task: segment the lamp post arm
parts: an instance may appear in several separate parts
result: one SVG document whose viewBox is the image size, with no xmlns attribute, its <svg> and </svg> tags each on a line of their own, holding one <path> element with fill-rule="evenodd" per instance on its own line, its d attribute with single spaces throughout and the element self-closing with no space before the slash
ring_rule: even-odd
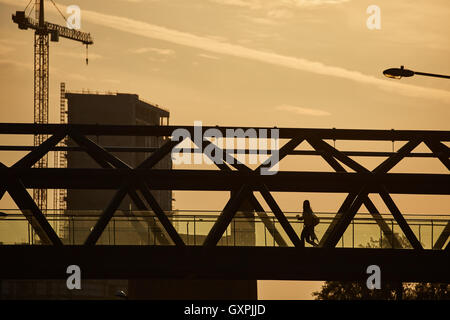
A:
<svg viewBox="0 0 450 320">
<path fill-rule="evenodd" d="M 442 75 L 429 73 L 420 72 L 414 71 L 414 74 L 417 75 L 428 76 L 432 77 L 436 77 L 450 79 L 450 76 L 446 75 Z"/>
</svg>

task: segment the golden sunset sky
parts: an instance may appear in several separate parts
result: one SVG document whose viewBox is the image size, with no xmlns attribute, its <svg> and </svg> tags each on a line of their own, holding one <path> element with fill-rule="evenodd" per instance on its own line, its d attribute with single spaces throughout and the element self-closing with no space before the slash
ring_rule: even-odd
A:
<svg viewBox="0 0 450 320">
<path fill-rule="evenodd" d="M 368 129 L 450 130 L 450 80 L 417 76 L 398 80 L 385 78 L 382 74 L 383 69 L 402 65 L 413 70 L 433 73 L 450 74 L 450 2 L 446 0 L 147 0 L 58 0 L 57 4 L 65 14 L 65 7 L 76 3 L 81 9 L 81 28 L 94 36 L 94 45 L 89 48 L 89 66 L 85 65 L 85 49 L 81 44 L 64 39 L 50 45 L 50 122 L 59 123 L 59 83 L 66 82 L 68 90 L 114 91 L 137 94 L 142 98 L 166 107 L 171 113 L 170 124 L 191 125 L 199 119 L 204 125 Z M 0 122 L 33 122 L 33 32 L 19 30 L 10 18 L 13 12 L 24 9 L 29 0 L 0 0 Z M 307 197 L 316 211 L 335 212 L 346 195 L 324 195 L 274 193 L 284 211 L 299 211 L 301 201 Z M 318 289 L 321 283 L 290 282 L 259 282 L 260 298 L 273 299 L 310 298 L 310 291 Z M 448 213 L 449 199 L 430 196 L 395 196 L 394 200 L 405 213 Z M 188 192 L 175 192 L 177 209 L 221 209 L 226 202 L 227 194 L 214 194 L 203 202 Z M 399 171 L 449 173 L 438 160 L 411 159 Z M 366 11 L 370 4 L 381 8 L 381 30 L 369 30 L 365 24 L 370 15 Z M 330 170 L 325 164 L 307 160 L 300 164 L 293 159 L 285 165 L 300 170 Z M 46 21 L 65 25 L 64 21 L 50 2 L 46 1 Z M 20 154 L 2 152 L 0 158 L 7 165 L 12 165 Z M 32 141 L 0 137 L 1 144 L 30 143 Z M 0 208 L 14 207 L 9 197 L 0 200 Z M 391 143 L 377 146 L 380 150 L 391 151 Z M 371 160 L 361 161 L 371 169 L 377 164 Z"/>
</svg>

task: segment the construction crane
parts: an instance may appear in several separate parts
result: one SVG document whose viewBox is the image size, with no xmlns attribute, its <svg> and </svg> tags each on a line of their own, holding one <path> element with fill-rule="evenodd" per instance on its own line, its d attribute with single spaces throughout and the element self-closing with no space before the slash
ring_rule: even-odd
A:
<svg viewBox="0 0 450 320">
<path fill-rule="evenodd" d="M 52 42 L 58 42 L 60 37 L 80 42 L 85 45 L 87 50 L 88 46 L 93 44 L 93 40 L 90 34 L 73 29 L 44 21 L 44 0 L 34 0 L 35 19 L 25 15 L 26 11 L 32 0 L 31 0 L 24 11 L 17 11 L 11 16 L 14 23 L 18 24 L 19 29 L 24 30 L 30 29 L 35 30 L 34 43 L 34 123 L 44 124 L 48 122 L 49 80 L 49 35 Z M 33 197 L 38 207 L 45 212 L 47 208 L 47 189 L 33 189 Z M 46 154 L 43 158 L 36 163 L 35 167 L 40 168 L 46 168 L 48 165 L 48 158 Z M 37 146 L 47 139 L 47 135 L 34 135 L 34 146 Z M 57 7 L 53 0 L 50 1 Z M 88 59 L 86 55 L 86 63 L 88 63 Z"/>
</svg>

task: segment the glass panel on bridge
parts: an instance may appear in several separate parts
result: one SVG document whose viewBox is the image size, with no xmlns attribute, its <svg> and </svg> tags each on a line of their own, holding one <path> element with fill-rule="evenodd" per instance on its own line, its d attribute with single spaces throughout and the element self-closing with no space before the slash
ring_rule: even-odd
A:
<svg viewBox="0 0 450 320">
<path fill-rule="evenodd" d="M 104 245 L 175 245 L 154 213 L 150 211 L 117 211 L 105 229 L 97 244 Z M 271 247 L 281 246 L 273 235 L 277 233 L 288 246 L 294 246 L 273 213 L 267 211 L 267 217 L 263 218 L 254 213 L 238 212 L 229 225 L 217 245 L 221 246 L 248 246 Z M 369 214 L 365 213 L 358 213 L 349 225 L 336 247 L 349 248 L 359 248 L 363 247 L 378 248 L 391 248 L 393 243 L 395 249 L 399 244 L 404 248 L 410 248 L 409 243 L 393 216 L 389 214 L 381 214 L 385 225 L 383 232 L 378 222 Z M 82 245 L 95 225 L 101 212 L 97 210 L 56 212 L 48 209 L 46 216 L 50 224 L 55 230 L 65 245 Z M 218 211 L 184 211 L 179 210 L 166 213 L 186 245 L 193 246 L 201 246 L 220 214 Z M 40 241 L 30 224 L 19 210 L 2 210 L 3 214 L 0 218 L 0 244 L 39 245 Z M 425 249 L 431 249 L 450 219 L 450 215 L 404 214 L 405 219 Z M 335 213 L 316 213 L 320 218 L 320 223 L 315 228 L 315 233 L 320 241 L 334 218 Z M 296 212 L 285 212 L 287 218 L 299 238 L 304 224 L 295 217 Z"/>
</svg>

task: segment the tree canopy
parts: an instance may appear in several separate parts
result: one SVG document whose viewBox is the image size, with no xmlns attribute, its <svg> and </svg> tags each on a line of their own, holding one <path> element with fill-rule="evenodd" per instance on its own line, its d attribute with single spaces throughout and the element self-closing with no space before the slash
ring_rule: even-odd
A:
<svg viewBox="0 0 450 320">
<path fill-rule="evenodd" d="M 410 300 L 450 300 L 450 284 L 426 283 L 401 283 L 385 282 L 381 281 L 381 289 L 371 290 L 367 288 L 366 283 L 358 282 L 326 281 L 320 291 L 312 293 L 316 300 L 395 300 L 399 299 Z M 382 248 L 390 247 L 389 243 L 383 239 L 381 245 L 379 240 L 374 240 L 371 238 L 369 243 L 365 246 L 359 247 L 377 248 L 384 247 Z M 411 247 L 406 237 L 395 234 L 403 248 L 411 248 Z"/>
</svg>

